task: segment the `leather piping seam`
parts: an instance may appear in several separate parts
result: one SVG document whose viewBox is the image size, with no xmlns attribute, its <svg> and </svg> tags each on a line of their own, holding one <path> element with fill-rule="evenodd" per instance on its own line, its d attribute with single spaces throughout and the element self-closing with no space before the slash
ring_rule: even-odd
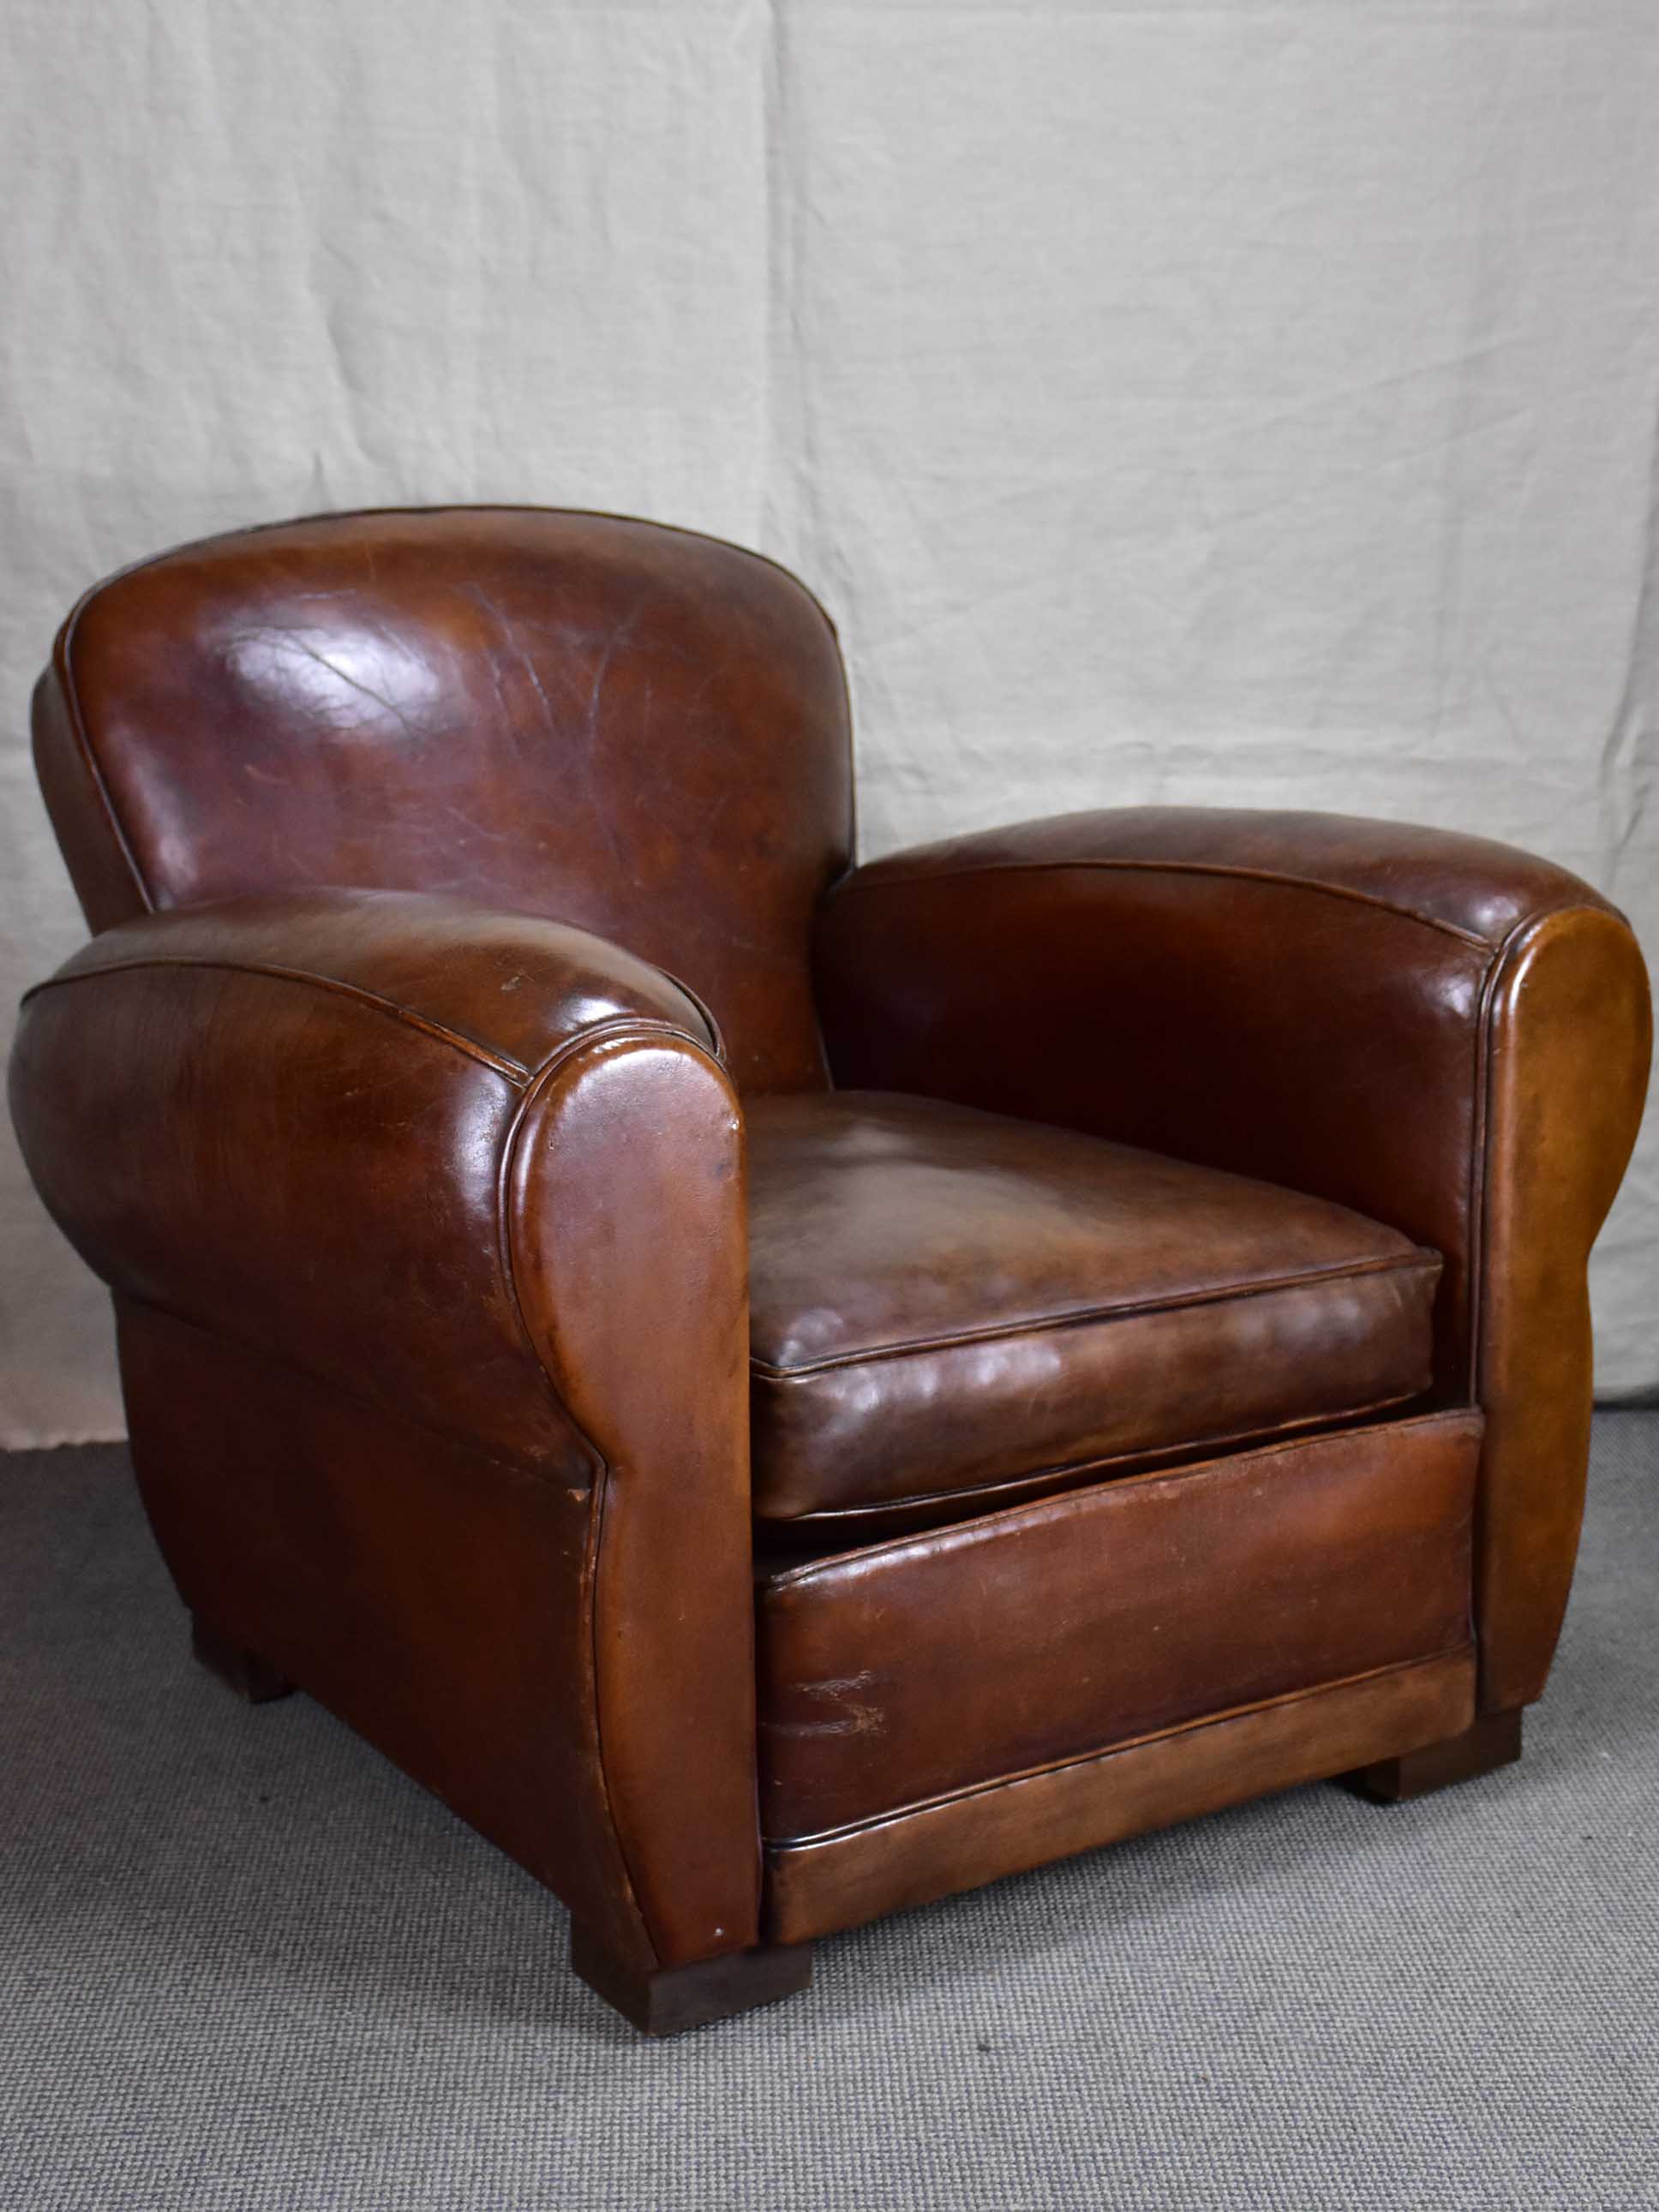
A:
<svg viewBox="0 0 1659 2212">
<path fill-rule="evenodd" d="M 1397 1391 L 1352 1407 L 1283 1420 L 1267 1426 L 1191 1439 L 1183 1443 L 1152 1446 L 1034 1469 L 1026 1474 L 994 1478 L 963 1488 L 908 1493 L 866 1504 L 814 1509 L 785 1516 L 756 1510 L 768 1531 L 777 1535 L 798 1528 L 826 1529 L 840 1520 L 863 1524 L 906 1512 L 1016 1493 L 1006 1504 L 972 1516 L 975 1526 L 1004 1511 L 1012 1512 L 1073 1497 L 1077 1491 L 1026 1490 L 1025 1485 L 1068 1483 L 1075 1475 L 1097 1474 L 1115 1488 L 1145 1476 L 1190 1474 L 1215 1462 L 1207 1455 L 1241 1458 L 1322 1441 L 1327 1425 L 1360 1420 L 1424 1395 L 1431 1382 L 1415 1389 Z M 948 1538 L 963 1524 L 953 1522 L 896 1532 L 857 1548 L 860 1559 L 916 1537 Z M 835 1559 L 813 1560 L 762 1579 L 762 1589 L 776 1588 L 788 1578 L 843 1561 L 844 1553 Z M 1136 1468 L 1133 1462 L 1176 1452 L 1205 1455 L 1184 1458 L 1170 1468 Z M 1407 1418 L 1408 1421 L 1468 1413 L 1470 1408 L 1448 1407 Z M 1328 1427 L 1331 1438 L 1358 1433 L 1346 1428 Z M 1114 1476 L 1110 1469 L 1127 1467 L 1127 1473 Z M 1229 1448 L 1241 1445 L 1246 1449 L 1234 1454 Z"/>
<path fill-rule="evenodd" d="M 532 1071 L 525 1063 L 430 1017 L 425 1016 L 381 994 L 343 979 L 275 963 L 206 956 L 160 954 L 103 963 L 42 979 L 22 995 L 21 1005 L 49 989 L 128 973 L 173 969 L 226 973 L 295 983 L 339 996 L 371 1007 L 501 1075 L 520 1089 L 532 1079 Z M 658 1030 L 676 1036 L 686 1035 L 668 1019 L 624 1012 L 585 1026 L 556 1049 L 618 1028 Z"/>
<path fill-rule="evenodd" d="M 963 1548 L 1003 1522 L 1042 1508 L 1079 1510 L 1091 1486 L 1054 1495 L 1030 1497 L 967 1522 L 897 1534 L 849 1552 L 806 1562 L 762 1580 L 757 1594 L 763 1599 L 821 1577 L 862 1567 L 868 1561 L 900 1553 L 911 1544 L 925 1543 L 935 1552 Z M 1270 1440 L 1241 1453 L 1226 1455 L 1218 1460 L 1205 1458 L 1125 1475 L 1099 1486 L 1118 1492 L 1158 1483 L 1184 1480 L 1211 1468 L 1232 1468 L 1244 1462 L 1301 1450 L 1314 1443 L 1339 1441 L 1357 1432 L 1333 1429 L 1327 1437 L 1301 1435 Z M 1455 1407 L 1412 1415 L 1389 1426 L 1389 1433 L 1433 1424 L 1448 1424 L 1482 1419 L 1478 1407 Z M 1407 1393 L 1354 1411 L 1370 1412 L 1421 1393 Z M 1212 1443 L 1232 1441 L 1217 1438 L 1196 1447 L 1208 1451 Z M 1090 1462 L 1081 1462 L 1078 1469 L 1057 1472 L 1085 1471 Z M 942 1500 L 953 1493 L 928 1494 Z M 872 1509 L 841 1509 L 851 1512 Z"/>
<path fill-rule="evenodd" d="M 156 912 L 155 897 L 116 808 L 82 707 L 73 664 L 75 635 L 82 613 L 103 586 L 94 584 L 76 603 L 64 625 L 54 653 L 69 714 L 71 732 L 119 853 L 128 869 L 145 912 Z"/>
<path fill-rule="evenodd" d="M 1334 1265 L 1330 1267 L 1251 1283 L 1182 1292 L 1134 1303 L 1095 1308 L 862 1349 L 785 1366 L 751 1357 L 750 1374 L 767 1382 L 790 1382 L 848 1368 L 1098 1323 L 1108 1323 L 1374 1275 L 1413 1272 L 1437 1273 L 1443 1264 L 1439 1255 L 1420 1248 L 1409 1255 Z"/>
<path fill-rule="evenodd" d="M 1467 1639 L 1436 1652 L 1374 1668 L 1294 1691 L 1227 1708 L 1133 1737 L 884 1810 L 830 1829 L 799 1836 L 765 1838 L 768 1858 L 806 1851 L 898 1825 L 913 1816 L 938 1810 L 1073 1769 L 1105 1763 L 1121 1753 L 1279 1708 L 1286 1707 L 1386 1678 L 1445 1667 L 1450 1662 L 1474 1656 L 1474 1645 Z"/>
<path fill-rule="evenodd" d="M 781 562 L 750 547 L 694 527 L 609 510 L 544 506 L 528 502 L 458 502 L 327 510 L 213 532 L 181 542 L 124 564 L 89 586 L 73 607 L 62 632 L 65 644 L 82 611 L 107 589 L 127 578 L 229 539 L 252 538 L 316 523 L 328 524 L 399 517 L 424 518 L 436 515 L 486 516 L 498 514 L 549 516 L 616 523 L 695 540 L 715 546 L 773 571 L 794 587 L 818 615 L 839 650 L 839 631 L 827 608 L 801 578 Z"/>
<path fill-rule="evenodd" d="M 1357 888 L 1277 871 L 1220 862 L 1097 857 L 1022 860 L 986 860 L 955 866 L 866 875 L 860 870 L 844 880 L 846 890 L 969 881 L 986 874 L 1048 873 L 1089 871 L 1201 876 L 1241 880 L 1331 896 L 1388 913 L 1474 946 L 1491 950 L 1498 939 Z"/>
</svg>

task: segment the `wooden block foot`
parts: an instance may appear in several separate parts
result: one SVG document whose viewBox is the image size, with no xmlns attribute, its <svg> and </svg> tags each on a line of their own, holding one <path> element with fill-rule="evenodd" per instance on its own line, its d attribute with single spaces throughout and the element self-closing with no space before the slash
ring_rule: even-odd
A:
<svg viewBox="0 0 1659 2212">
<path fill-rule="evenodd" d="M 647 1973 L 616 1963 L 578 1923 L 572 1923 L 571 1965 L 578 1977 L 647 2036 L 663 2037 L 729 2017 L 793 1995 L 807 1987 L 811 1977 L 811 1944 L 754 1948 Z"/>
<path fill-rule="evenodd" d="M 192 1650 L 195 1659 L 249 1704 L 263 1704 L 291 1693 L 295 1685 L 255 1654 L 206 1626 L 199 1619 L 192 1619 Z"/>
<path fill-rule="evenodd" d="M 1480 1717 L 1468 1730 L 1401 1757 L 1385 1759 L 1338 1778 L 1341 1785 L 1377 1803 L 1403 1802 L 1460 1782 L 1474 1778 L 1520 1760 L 1522 1746 L 1522 1711 L 1518 1708 Z"/>
</svg>

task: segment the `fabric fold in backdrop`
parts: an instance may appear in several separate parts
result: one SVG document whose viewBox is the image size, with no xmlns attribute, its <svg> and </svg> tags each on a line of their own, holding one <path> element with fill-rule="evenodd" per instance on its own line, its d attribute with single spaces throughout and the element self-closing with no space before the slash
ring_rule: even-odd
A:
<svg viewBox="0 0 1659 2212">
<path fill-rule="evenodd" d="M 1635 0 L 1201 5 L 596 0 L 591 4 L 169 6 L 113 13 L 87 0 L 16 0 L 0 90 L 7 347 L 1 416 L 0 1018 L 83 934 L 27 760 L 27 692 L 59 617 L 94 576 L 183 537 L 319 508 L 466 499 L 586 505 L 662 517 L 755 544 L 800 571 L 835 612 L 854 671 L 865 850 L 1079 805 L 1157 802 L 1335 808 L 1463 827 L 1537 848 L 1602 887 L 1659 948 L 1655 453 L 1659 439 L 1659 21 Z M 17 1445 L 120 1431 L 106 1300 L 33 1200 L 8 1134 L 0 1143 L 0 1443 Z M 1592 1272 L 1602 1394 L 1659 1386 L 1659 1152 L 1653 1116 Z"/>
</svg>

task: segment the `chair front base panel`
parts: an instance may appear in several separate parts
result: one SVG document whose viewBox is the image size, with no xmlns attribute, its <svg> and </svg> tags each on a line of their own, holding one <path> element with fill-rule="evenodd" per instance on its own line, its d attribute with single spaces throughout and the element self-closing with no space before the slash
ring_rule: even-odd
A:
<svg viewBox="0 0 1659 2212">
<path fill-rule="evenodd" d="M 1284 1442 L 1226 1458 L 1105 1483 L 777 1573 L 760 1585 L 758 1612 L 761 1827 L 774 1844 L 800 1841 L 1286 1695 L 1460 1650 L 1471 1639 L 1471 1529 L 1482 1424 L 1479 1412 L 1455 1411 Z"/>
<path fill-rule="evenodd" d="M 703 2026 L 787 1998 L 805 1990 L 811 1984 L 813 1954 L 811 1943 L 757 1947 L 669 1969 L 643 1972 L 615 1960 L 580 1921 L 572 1921 L 570 1964 L 576 1975 L 642 2033 L 656 2039 Z"/>
<path fill-rule="evenodd" d="M 1474 1719 L 1476 1666 L 1474 1647 L 1295 1695 L 878 1819 L 838 1834 L 767 1847 L 763 1928 L 770 1943 L 795 1944 L 1237 1803 L 1397 1759 L 1467 1731 Z"/>
<path fill-rule="evenodd" d="M 1389 1804 L 1402 1802 L 1493 1772 L 1519 1761 L 1522 1753 L 1522 1708 L 1481 1714 L 1468 1729 L 1457 1735 L 1366 1766 L 1336 1778 L 1346 1787 L 1372 1802 Z"/>
</svg>

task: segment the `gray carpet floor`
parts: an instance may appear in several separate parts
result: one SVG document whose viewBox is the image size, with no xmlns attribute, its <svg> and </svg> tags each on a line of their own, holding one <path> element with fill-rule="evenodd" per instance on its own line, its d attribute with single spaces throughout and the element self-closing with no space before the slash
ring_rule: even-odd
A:
<svg viewBox="0 0 1659 2212">
<path fill-rule="evenodd" d="M 566 1973 L 563 1914 L 543 1892 L 307 1699 L 245 1709 L 189 1663 L 184 1624 L 116 1449 L 13 1455 L 0 1469 L 0 2208 L 555 2209 L 762 2208 L 1574 2208 L 1659 2206 L 1659 1413 L 1600 1417 L 1584 1558 L 1560 1661 L 1520 1767 L 1404 1808 L 1376 1809 L 1323 1786 L 1188 1825 L 829 1942 L 805 1998 L 664 2045 L 639 2043 Z"/>
</svg>

